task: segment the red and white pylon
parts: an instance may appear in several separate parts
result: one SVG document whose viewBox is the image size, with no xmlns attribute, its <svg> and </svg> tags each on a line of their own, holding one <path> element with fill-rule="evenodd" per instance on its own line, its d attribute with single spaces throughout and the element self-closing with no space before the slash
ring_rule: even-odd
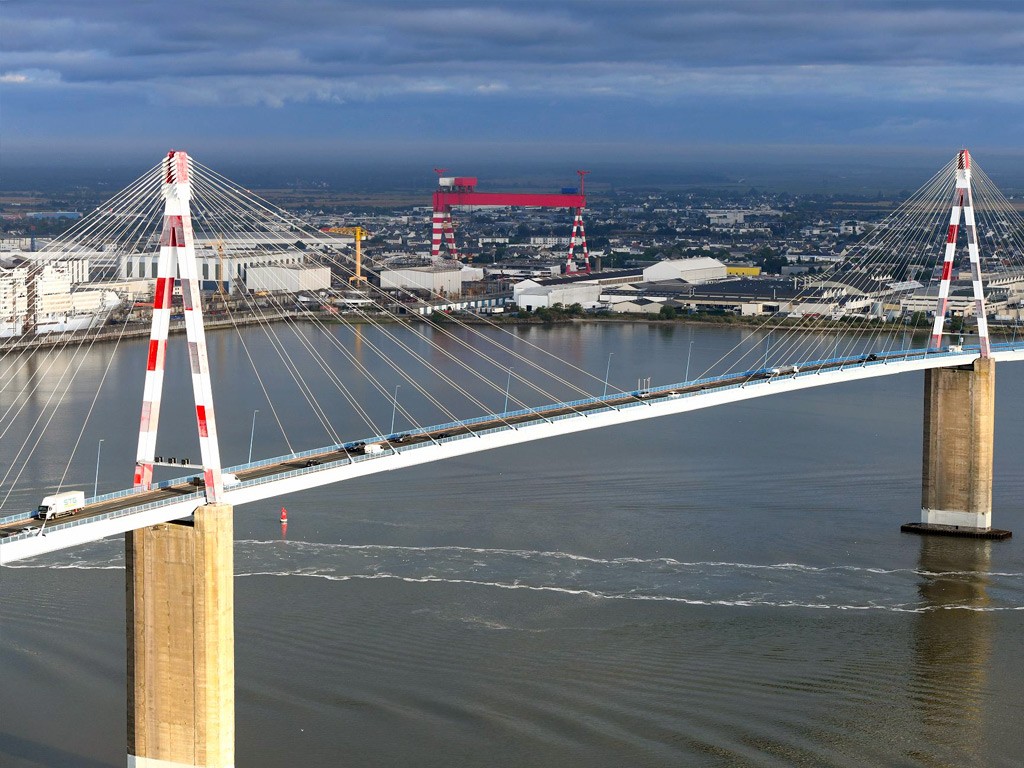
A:
<svg viewBox="0 0 1024 768">
<path fill-rule="evenodd" d="M 448 253 L 450 258 L 455 259 L 459 258 L 456 245 L 451 213 L 450 209 L 435 210 L 434 209 L 432 218 L 431 257 L 434 261 L 439 260 L 443 243 L 447 240 Z"/>
<path fill-rule="evenodd" d="M 990 357 L 990 344 L 983 287 L 981 277 L 980 259 L 972 197 L 970 157 L 969 150 L 964 149 L 959 152 L 957 160 L 956 184 L 946 244 L 934 322 L 929 348 L 936 349 L 941 347 L 943 325 L 948 307 L 951 278 L 962 211 L 966 231 L 971 268 L 975 311 L 978 327 L 980 351 L 981 357 Z"/>
<path fill-rule="evenodd" d="M 569 274 L 582 272 L 586 274 L 590 273 L 589 251 L 586 241 L 585 229 L 582 214 L 583 208 L 575 208 L 574 218 L 566 264 L 566 273 Z M 583 270 L 576 269 L 575 255 L 577 240 L 577 232 L 582 251 Z M 578 170 L 579 182 L 579 195 L 585 195 L 585 176 L 591 171 L 583 170 Z"/>
<path fill-rule="evenodd" d="M 148 489 L 152 483 L 169 326 L 175 277 L 180 278 L 195 406 L 207 501 L 216 504 L 223 496 L 221 468 L 206 344 L 190 208 L 191 191 L 188 154 L 181 151 L 171 151 L 165 159 L 163 191 L 165 209 L 157 271 L 157 277 L 141 417 L 134 487 Z"/>
<path fill-rule="evenodd" d="M 589 250 L 587 245 L 581 208 L 576 208 L 575 213 L 567 258 L 566 267 L 567 273 L 580 272 L 590 274 Z M 575 255 L 577 240 L 577 232 L 582 251 L 582 259 L 583 269 L 576 269 Z"/>
</svg>

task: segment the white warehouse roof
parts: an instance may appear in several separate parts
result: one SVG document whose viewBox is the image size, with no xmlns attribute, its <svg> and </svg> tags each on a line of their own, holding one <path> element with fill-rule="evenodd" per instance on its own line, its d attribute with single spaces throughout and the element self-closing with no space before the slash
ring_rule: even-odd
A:
<svg viewBox="0 0 1024 768">
<path fill-rule="evenodd" d="M 724 264 L 718 260 L 710 257 L 696 257 L 685 259 L 665 260 L 644 269 L 643 274 L 643 282 L 656 282 L 675 279 L 680 279 L 690 283 L 701 283 L 726 278 L 727 270 Z"/>
</svg>

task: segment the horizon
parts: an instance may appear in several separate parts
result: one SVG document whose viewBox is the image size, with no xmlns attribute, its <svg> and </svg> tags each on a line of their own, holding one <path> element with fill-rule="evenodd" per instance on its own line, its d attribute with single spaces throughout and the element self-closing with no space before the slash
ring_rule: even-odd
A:
<svg viewBox="0 0 1024 768">
<path fill-rule="evenodd" d="M 446 156 L 442 148 L 418 157 L 413 150 L 406 156 L 347 158 L 336 155 L 317 158 L 275 157 L 261 152 L 248 157 L 243 150 L 215 151 L 208 155 L 189 151 L 195 159 L 243 185 L 261 189 L 284 188 L 346 190 L 356 193 L 411 192 L 429 193 L 436 185 L 435 167 L 449 167 L 452 174 L 479 176 L 481 191 L 509 188 L 549 188 L 576 185 L 576 168 L 589 169 L 588 188 L 596 195 L 613 191 L 732 187 L 754 188 L 771 192 L 892 195 L 918 187 L 957 152 L 959 148 L 906 150 L 901 148 L 849 147 L 762 147 L 708 146 L 632 160 L 620 154 L 612 156 L 605 147 L 569 163 L 551 151 L 501 157 L 497 148 Z M 161 161 L 167 150 L 102 162 L 92 153 L 77 154 L 72 161 L 29 157 L 3 161 L 0 190 L 7 192 L 37 190 L 50 192 L 81 187 L 97 190 L 122 187 Z M 1024 194 L 1024 152 L 995 151 L 988 153 L 972 149 L 972 156 L 1008 196 Z M 436 154 L 446 158 L 444 163 L 432 159 Z"/>
</svg>

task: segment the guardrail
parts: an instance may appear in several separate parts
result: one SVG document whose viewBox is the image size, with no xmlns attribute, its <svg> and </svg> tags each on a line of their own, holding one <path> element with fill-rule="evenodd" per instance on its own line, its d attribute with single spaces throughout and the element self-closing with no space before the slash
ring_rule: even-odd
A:
<svg viewBox="0 0 1024 768">
<path fill-rule="evenodd" d="M 0 517 L 0 525 L 4 525 L 9 523 L 18 522 L 33 518 L 37 512 L 25 512 L 9 515 L 4 517 Z"/>
</svg>

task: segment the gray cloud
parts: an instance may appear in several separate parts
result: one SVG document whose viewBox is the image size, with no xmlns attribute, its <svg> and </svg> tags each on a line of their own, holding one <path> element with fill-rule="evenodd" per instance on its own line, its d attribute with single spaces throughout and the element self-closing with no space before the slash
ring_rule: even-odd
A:
<svg viewBox="0 0 1024 768">
<path fill-rule="evenodd" d="M 987 73 L 1024 68 L 1024 21 L 1016 3 L 975 3 L 967 7 L 942 3 L 714 2 L 532 2 L 404 2 L 202 3 L 186 0 L 171 7 L 147 3 L 94 2 L 86 6 L 61 0 L 44 4 L 8 2 L 4 51 L 0 58 L 0 75 L 37 70 L 57 71 L 63 84 L 158 84 L 178 77 L 223 82 L 225 99 L 248 85 L 259 88 L 266 78 L 312 83 L 352 99 L 362 83 L 370 95 L 421 91 L 427 81 L 446 91 L 485 94 L 496 85 L 508 92 L 564 91 L 576 88 L 660 99 L 715 88 L 744 93 L 763 71 L 766 85 L 853 93 L 869 80 L 892 94 L 912 98 L 916 92 L 929 98 L 951 72 L 986 89 Z M 909 66 L 911 76 L 900 86 L 898 72 Z M 297 99 L 307 98 L 308 87 L 299 89 Z M 921 75 L 935 67 L 934 80 Z"/>
<path fill-rule="evenodd" d="M 957 144 L 975 134 L 996 136 L 1005 146 L 1024 118 L 1024 8 L 1019 1 L 960 4 L 938 1 L 698 0 L 431 0 L 278 0 L 180 0 L 172 5 L 116 0 L 5 1 L 3 47 L 0 51 L 0 92 L 7 145 L 88 129 L 99 135 L 200 132 L 286 134 L 299 128 L 308 135 L 378 138 L 383 130 L 390 136 L 531 137 L 585 137 L 592 141 L 631 141 L 635 138 L 770 141 L 910 141 L 943 136 L 943 124 L 957 126 Z"/>
</svg>

